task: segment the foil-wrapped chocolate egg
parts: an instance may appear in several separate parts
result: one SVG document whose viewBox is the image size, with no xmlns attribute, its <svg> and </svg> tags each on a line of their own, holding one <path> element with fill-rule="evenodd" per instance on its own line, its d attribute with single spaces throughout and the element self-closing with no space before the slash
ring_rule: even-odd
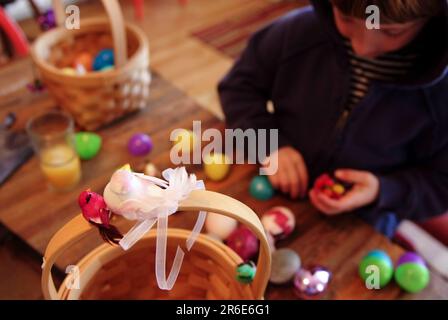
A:
<svg viewBox="0 0 448 320">
<path fill-rule="evenodd" d="M 298 297 L 302 299 L 310 299 L 315 298 L 319 296 L 325 292 L 327 288 L 332 276 L 330 271 L 326 268 L 321 266 L 315 266 L 308 269 L 302 268 L 296 273 L 294 279 L 294 283 L 295 291 Z"/>
</svg>

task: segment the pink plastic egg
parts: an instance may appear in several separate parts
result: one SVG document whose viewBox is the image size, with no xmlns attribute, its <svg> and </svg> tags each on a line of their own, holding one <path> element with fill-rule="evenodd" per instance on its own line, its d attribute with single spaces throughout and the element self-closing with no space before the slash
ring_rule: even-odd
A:
<svg viewBox="0 0 448 320">
<path fill-rule="evenodd" d="M 250 260 L 252 258 L 258 253 L 259 247 L 259 242 L 257 238 L 253 232 L 244 226 L 240 226 L 230 234 L 230 235 L 226 240 L 226 244 L 238 254 L 242 259 L 244 261 Z"/>
</svg>

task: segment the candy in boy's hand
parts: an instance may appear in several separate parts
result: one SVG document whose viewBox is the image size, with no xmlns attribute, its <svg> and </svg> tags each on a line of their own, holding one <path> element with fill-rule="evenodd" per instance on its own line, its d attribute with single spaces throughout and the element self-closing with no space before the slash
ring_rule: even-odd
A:
<svg viewBox="0 0 448 320">
<path fill-rule="evenodd" d="M 325 194 L 329 197 L 336 200 L 340 199 L 345 195 L 348 190 L 348 186 L 344 184 L 335 178 L 326 173 L 322 175 L 315 181 L 314 188 L 317 192 L 321 192 Z"/>
</svg>

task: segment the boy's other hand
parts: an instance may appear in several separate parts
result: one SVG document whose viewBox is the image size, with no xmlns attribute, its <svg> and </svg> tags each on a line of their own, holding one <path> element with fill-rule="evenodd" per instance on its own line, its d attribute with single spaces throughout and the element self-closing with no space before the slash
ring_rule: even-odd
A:
<svg viewBox="0 0 448 320">
<path fill-rule="evenodd" d="M 342 198 L 337 200 L 333 199 L 321 192 L 319 192 L 313 189 L 309 192 L 310 199 L 314 206 L 322 212 L 328 215 L 334 215 L 355 210 L 373 203 L 377 199 L 379 192 L 379 180 L 375 175 L 369 172 L 365 171 L 352 170 L 348 169 L 344 169 L 335 171 L 335 176 L 339 179 L 353 184 L 353 187 Z"/>
<path fill-rule="evenodd" d="M 267 176 L 274 188 L 279 189 L 284 193 L 289 194 L 291 198 L 296 198 L 299 196 L 302 198 L 306 197 L 308 185 L 308 171 L 304 160 L 301 154 L 297 150 L 292 147 L 287 146 L 279 149 L 271 154 L 265 161 L 265 166 L 272 161 L 278 161 L 276 168 L 278 170 L 273 174 Z"/>
</svg>

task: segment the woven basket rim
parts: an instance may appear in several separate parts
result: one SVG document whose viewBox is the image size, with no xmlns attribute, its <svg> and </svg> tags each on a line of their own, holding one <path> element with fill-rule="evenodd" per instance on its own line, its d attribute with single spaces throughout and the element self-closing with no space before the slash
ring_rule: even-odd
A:
<svg viewBox="0 0 448 320">
<path fill-rule="evenodd" d="M 74 33 L 81 34 L 85 33 L 82 29 L 76 30 L 67 30 L 63 27 L 58 27 L 44 33 L 37 38 L 31 47 L 31 55 L 33 60 L 37 65 L 40 68 L 46 72 L 54 74 L 60 77 L 64 77 L 68 79 L 101 80 L 106 78 L 115 77 L 128 72 L 136 67 L 141 59 L 140 56 L 149 55 L 149 42 L 143 31 L 136 25 L 125 21 L 125 26 L 127 31 L 133 33 L 139 43 L 137 51 L 127 60 L 124 66 L 115 68 L 107 72 L 91 72 L 81 75 L 72 75 L 64 73 L 63 70 L 54 66 L 41 57 L 38 50 L 47 43 L 49 39 L 61 39 L 65 33 Z M 82 25 L 91 27 L 96 25 L 101 26 L 106 26 L 110 30 L 110 22 L 108 18 L 88 18 L 82 20 Z"/>
</svg>

